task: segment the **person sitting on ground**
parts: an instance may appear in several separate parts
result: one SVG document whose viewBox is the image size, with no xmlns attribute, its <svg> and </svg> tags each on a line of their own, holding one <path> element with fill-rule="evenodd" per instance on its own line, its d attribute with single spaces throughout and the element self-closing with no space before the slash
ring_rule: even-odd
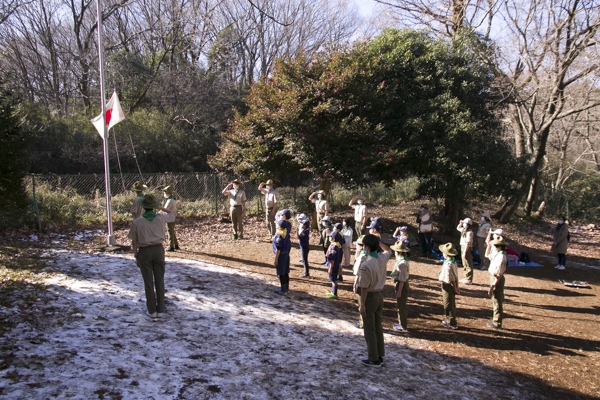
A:
<svg viewBox="0 0 600 400">
<path fill-rule="evenodd" d="M 438 279 L 441 283 L 444 314 L 445 318 L 442 322 L 442 326 L 452 329 L 457 329 L 458 327 L 456 319 L 456 301 L 455 296 L 460 294 L 457 265 L 455 259 L 458 254 L 452 243 L 448 243 L 439 246 L 439 250 L 443 254 L 444 260 Z"/>
<path fill-rule="evenodd" d="M 491 243 L 496 249 L 493 256 L 490 257 L 491 262 L 488 270 L 490 274 L 490 287 L 487 294 L 492 298 L 493 310 L 493 314 L 492 323 L 487 323 L 486 326 L 493 329 L 502 329 L 504 292 L 505 280 L 504 275 L 507 267 L 506 244 L 504 238 L 500 236 L 497 236 Z"/>
<path fill-rule="evenodd" d="M 348 205 L 354 209 L 354 214 L 355 228 L 357 236 L 361 236 L 364 229 L 365 229 L 367 220 L 367 211 L 365 203 L 364 205 L 365 197 L 365 196 L 361 195 L 357 196 L 353 196 Z M 354 203 L 355 199 L 357 202 L 356 206 Z"/>
<path fill-rule="evenodd" d="M 409 260 L 410 251 L 407 244 L 402 241 L 398 241 L 389 249 L 395 251 L 396 261 L 393 269 L 390 275 L 393 279 L 395 283 L 395 295 L 398 314 L 398 324 L 393 325 L 393 329 L 403 332 L 407 332 L 407 302 L 409 286 L 408 282 L 410 265 Z"/>
<path fill-rule="evenodd" d="M 153 319 L 163 317 L 165 312 L 164 293 L 165 255 L 163 244 L 165 237 L 165 224 L 175 221 L 175 213 L 169 209 L 160 207 L 158 202 L 152 194 L 144 196 L 140 204 L 145 212 L 133 221 L 128 237 L 132 240 L 132 249 L 136 263 L 141 272 L 144 282 L 144 286 L 148 316 Z M 156 214 L 155 209 L 162 210 L 166 214 Z"/>
<path fill-rule="evenodd" d="M 482 213 L 480 218 L 479 227 L 476 234 L 480 259 L 480 270 L 486 270 L 489 266 L 489 259 L 485 255 L 487 247 L 486 240 L 490 231 L 492 230 L 491 219 L 490 213 Z"/>
<path fill-rule="evenodd" d="M 297 216 L 298 223 L 299 223 L 297 235 L 298 236 L 299 246 L 302 257 L 301 261 L 304 268 L 304 272 L 300 276 L 305 278 L 310 276 L 309 271 L 308 257 L 309 253 L 310 226 L 310 224 L 307 215 L 302 213 Z"/>
<path fill-rule="evenodd" d="M 558 258 L 558 263 L 555 268 L 559 270 L 566 270 L 566 253 L 568 248 L 568 244 L 570 236 L 568 228 L 568 222 L 564 216 L 560 215 L 558 218 L 557 226 L 556 226 L 553 239 L 553 243 L 550 250 L 556 253 Z"/>
<path fill-rule="evenodd" d="M 327 252 L 326 255 L 328 271 L 328 278 L 332 285 L 332 290 L 325 295 L 329 299 L 337 299 L 338 286 L 337 284 L 339 275 L 339 271 L 342 259 L 343 252 L 341 242 L 343 239 L 340 233 L 336 231 L 332 231 L 330 235 L 331 239 L 331 243 Z"/>
<path fill-rule="evenodd" d="M 473 280 L 473 257 L 471 251 L 473 244 L 473 233 L 471 229 L 472 221 L 470 218 L 466 218 L 460 221 L 456 229 L 461 233 L 460 243 L 462 264 L 465 277 L 461 282 L 466 285 L 471 285 Z"/>
</svg>

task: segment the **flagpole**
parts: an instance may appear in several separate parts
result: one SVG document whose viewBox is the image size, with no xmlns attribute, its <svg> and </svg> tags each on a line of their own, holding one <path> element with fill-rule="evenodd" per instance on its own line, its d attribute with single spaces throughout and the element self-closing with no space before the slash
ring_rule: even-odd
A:
<svg viewBox="0 0 600 400">
<path fill-rule="evenodd" d="M 109 164 L 108 141 L 108 128 L 106 122 L 106 107 L 104 81 L 104 68 L 102 30 L 103 32 L 102 21 L 102 0 L 97 0 L 97 19 L 98 41 L 99 61 L 100 91 L 103 126 L 104 131 L 103 136 L 103 144 L 104 162 L 105 178 L 106 200 L 106 211 L 108 227 L 107 244 L 108 246 L 112 246 L 116 244 L 113 232 L 111 205 L 110 174 Z"/>
</svg>

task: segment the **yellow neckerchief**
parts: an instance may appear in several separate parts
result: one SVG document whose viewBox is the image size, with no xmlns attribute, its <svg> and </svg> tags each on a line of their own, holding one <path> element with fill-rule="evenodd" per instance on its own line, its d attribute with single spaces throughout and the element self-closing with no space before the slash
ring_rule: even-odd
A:
<svg viewBox="0 0 600 400">
<path fill-rule="evenodd" d="M 279 228 L 278 226 L 277 230 L 277 234 L 281 236 L 283 238 L 285 238 L 287 235 L 287 230 L 284 228 Z"/>
<path fill-rule="evenodd" d="M 339 242 L 335 241 L 337 242 L 332 242 L 333 245 L 334 243 L 336 247 L 340 248 L 342 247 Z"/>
</svg>

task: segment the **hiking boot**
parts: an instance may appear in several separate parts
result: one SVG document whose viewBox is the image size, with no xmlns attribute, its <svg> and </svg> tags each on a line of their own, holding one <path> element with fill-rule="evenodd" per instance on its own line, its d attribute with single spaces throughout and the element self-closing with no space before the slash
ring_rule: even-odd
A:
<svg viewBox="0 0 600 400">
<path fill-rule="evenodd" d="M 362 364 L 366 366 L 375 367 L 381 367 L 382 363 L 379 361 L 371 361 L 367 359 L 365 360 L 361 360 Z"/>
<path fill-rule="evenodd" d="M 343 282 L 343 276 L 339 276 L 338 278 L 338 282 Z"/>
<path fill-rule="evenodd" d="M 237 240 L 238 239 L 238 235 L 237 234 L 233 234 L 232 238 L 233 240 Z"/>
</svg>

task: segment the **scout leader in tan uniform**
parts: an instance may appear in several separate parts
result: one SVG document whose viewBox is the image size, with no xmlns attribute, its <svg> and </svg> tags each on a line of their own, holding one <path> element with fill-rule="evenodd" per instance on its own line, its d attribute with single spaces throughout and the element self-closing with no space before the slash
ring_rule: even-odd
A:
<svg viewBox="0 0 600 400">
<path fill-rule="evenodd" d="M 275 217 L 277 212 L 278 204 L 273 181 L 270 179 L 265 183 L 261 182 L 258 187 L 258 190 L 265 195 L 266 222 L 270 237 L 271 238 L 276 234 Z"/>
<path fill-rule="evenodd" d="M 142 215 L 144 210 L 139 204 L 144 197 L 143 191 L 148 187 L 141 182 L 137 180 L 132 186 L 132 190 L 136 192 L 136 197 L 132 201 L 132 205 L 130 211 L 134 219 Z"/>
<path fill-rule="evenodd" d="M 160 207 L 158 202 L 152 194 L 144 196 L 140 204 L 144 211 L 143 215 L 134 220 L 128 236 L 132 241 L 132 247 L 137 265 L 140 269 L 143 278 L 148 315 L 152 318 L 162 317 L 165 311 L 164 304 L 164 289 L 165 255 L 163 245 L 165 237 L 165 224 L 175 221 L 175 213 L 168 209 Z M 153 209 L 163 210 L 166 214 L 157 214 Z"/>
<path fill-rule="evenodd" d="M 173 188 L 170 186 L 166 186 L 163 190 L 163 195 L 166 200 L 163 207 L 171 211 L 176 215 L 177 213 L 177 202 L 173 195 Z M 171 252 L 179 249 L 178 242 L 175 233 L 175 222 L 167 223 L 167 227 L 169 243 L 167 250 Z"/>
<path fill-rule="evenodd" d="M 319 231 L 323 232 L 323 227 L 321 223 L 322 219 L 328 215 L 328 203 L 325 199 L 325 193 L 322 189 L 318 191 L 314 192 L 309 196 L 308 200 L 315 204 L 315 211 L 316 211 L 318 227 Z M 316 195 L 317 199 L 314 199 Z"/>
<path fill-rule="evenodd" d="M 224 188 L 222 192 L 223 195 L 228 196 L 230 205 L 230 216 L 232 221 L 233 235 L 233 240 L 243 239 L 243 219 L 246 214 L 246 202 L 247 200 L 245 192 L 240 188 L 242 184 L 238 179 L 235 179 Z"/>
</svg>

